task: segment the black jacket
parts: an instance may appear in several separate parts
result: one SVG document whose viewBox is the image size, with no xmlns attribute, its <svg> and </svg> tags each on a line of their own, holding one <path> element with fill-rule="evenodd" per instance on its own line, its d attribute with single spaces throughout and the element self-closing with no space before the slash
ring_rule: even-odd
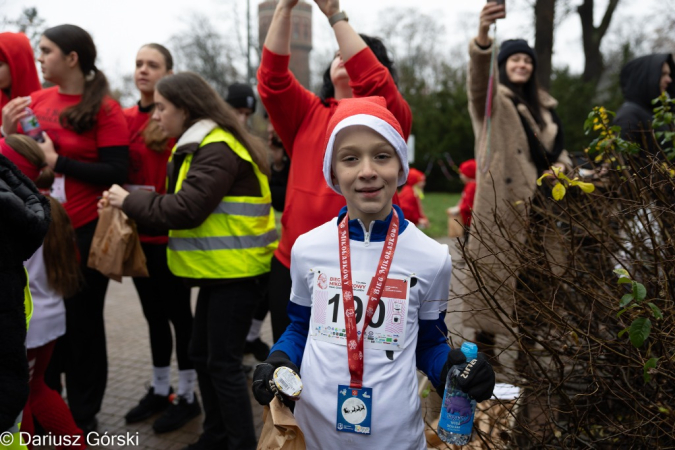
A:
<svg viewBox="0 0 675 450">
<path fill-rule="evenodd" d="M 4 156 L 0 155 L 0 400 L 0 433 L 11 427 L 24 406 L 28 397 L 28 368 L 25 349 L 26 327 L 24 304 L 24 288 L 27 281 L 22 263 L 41 246 L 51 220 L 49 201 L 39 193 L 31 181 L 26 177 Z"/>
<path fill-rule="evenodd" d="M 661 95 L 659 87 L 663 64 L 667 62 L 670 66 L 671 72 L 675 77 L 675 64 L 671 54 L 651 54 L 632 60 L 625 65 L 621 72 L 621 86 L 625 101 L 619 109 L 613 123 L 622 127 L 621 138 L 635 142 L 653 154 L 656 149 L 653 140 L 649 134 L 650 132 L 654 106 L 650 102 Z M 671 98 L 675 98 L 675 83 L 671 83 L 667 90 Z"/>
</svg>

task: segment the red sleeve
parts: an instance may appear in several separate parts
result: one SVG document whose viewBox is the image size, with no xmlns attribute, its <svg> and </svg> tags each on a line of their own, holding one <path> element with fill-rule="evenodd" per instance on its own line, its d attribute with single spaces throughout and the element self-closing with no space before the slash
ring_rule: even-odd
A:
<svg viewBox="0 0 675 450">
<path fill-rule="evenodd" d="M 406 219 L 417 225 L 421 217 L 418 203 L 413 191 L 412 187 L 405 185 L 399 193 L 399 205 Z"/>
<path fill-rule="evenodd" d="M 119 104 L 111 98 L 105 97 L 97 117 L 96 132 L 96 146 L 100 148 L 116 146 L 128 146 L 130 133 L 128 129 L 127 120 Z"/>
<path fill-rule="evenodd" d="M 411 130 L 412 122 L 412 114 L 409 106 L 400 93 L 388 69 L 379 62 L 370 48 L 365 48 L 344 63 L 350 78 L 350 85 L 355 97 L 381 96 L 386 99 L 387 107 L 393 114 L 399 122 L 404 133 L 404 138 L 407 140 Z"/>
<path fill-rule="evenodd" d="M 461 199 L 459 205 L 460 213 L 463 221 L 465 225 L 469 225 L 471 218 L 471 212 L 473 208 L 473 205 L 476 188 L 476 182 L 468 182 L 463 191 Z"/>
<path fill-rule="evenodd" d="M 258 82 L 258 91 L 262 102 L 268 113 L 273 126 L 283 143 L 288 156 L 292 158 L 293 144 L 298 131 L 308 112 L 314 104 L 320 103 L 320 99 L 301 85 L 288 68 L 291 55 L 278 55 L 263 47 L 262 60 L 257 74 Z"/>
</svg>

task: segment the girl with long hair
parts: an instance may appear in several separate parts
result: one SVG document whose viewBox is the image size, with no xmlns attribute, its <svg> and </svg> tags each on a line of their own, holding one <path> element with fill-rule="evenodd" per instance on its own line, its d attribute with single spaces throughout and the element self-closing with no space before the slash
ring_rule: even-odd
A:
<svg viewBox="0 0 675 450">
<path fill-rule="evenodd" d="M 341 98 L 381 96 L 387 100 L 387 107 L 401 124 L 405 140 L 409 136 L 412 124 L 411 110 L 397 88 L 394 66 L 381 40 L 358 34 L 349 23 L 337 0 L 314 0 L 328 20 L 335 34 L 339 49 L 323 77 L 324 84 L 318 96 L 301 85 L 289 69 L 292 13 L 299 0 L 279 0 L 264 45 L 258 76 L 258 89 L 262 101 L 290 159 L 290 167 L 282 221 L 281 243 L 273 258 L 270 279 L 270 308 L 274 339 L 278 340 L 290 322 L 287 312 L 291 291 L 291 248 L 298 237 L 334 217 L 346 203 L 344 199 L 323 185 L 321 174 L 324 131 Z"/>
<path fill-rule="evenodd" d="M 467 249 L 480 269 L 482 278 L 505 311 L 510 311 L 513 303 L 512 290 L 516 288 L 516 279 L 506 267 L 504 261 L 515 266 L 515 255 L 507 237 L 523 239 L 523 226 L 531 221 L 527 207 L 535 197 L 538 177 L 553 167 L 565 170 L 571 169 L 571 162 L 564 148 L 562 125 L 555 112 L 556 100 L 537 86 L 537 60 L 535 51 L 522 39 L 505 40 L 498 52 L 488 34 L 490 26 L 498 19 L 505 17 L 505 6 L 490 1 L 481 10 L 478 36 L 469 43 L 470 56 L 468 82 L 469 110 L 476 136 L 475 150 L 476 160 L 476 187 L 470 233 L 481 237 L 468 239 Z M 464 317 L 464 323 L 477 331 L 476 341 L 491 345 L 496 341 L 501 345 L 511 336 L 501 323 L 490 314 L 475 314 L 477 310 L 485 311 L 490 308 L 481 301 L 475 277 L 459 275 L 462 297 L 469 307 Z M 502 352 L 498 358 L 507 367 L 513 367 L 512 352 Z M 495 52 L 493 75 L 493 83 L 490 83 L 490 69 Z M 486 101 L 491 93 L 491 100 L 486 109 Z"/>
<path fill-rule="evenodd" d="M 45 384 L 44 375 L 57 339 L 66 332 L 66 315 L 63 297 L 75 295 L 81 286 L 81 272 L 77 261 L 75 235 L 71 222 L 63 206 L 53 198 L 48 197 L 51 211 L 51 223 L 43 244 L 25 263 L 29 276 L 29 284 L 34 306 L 26 341 L 28 363 L 30 371 L 30 394 L 24 410 L 21 431 L 33 434 L 33 415 L 37 418 L 45 430 L 55 436 L 80 436 L 72 447 L 80 449 L 86 448 L 82 432 L 76 425 L 69 410 L 61 396 Z M 48 193 L 54 179 L 54 172 L 46 164 L 44 154 L 35 141 L 27 136 L 14 134 L 0 142 L 0 152 L 11 161 L 44 193 Z M 58 450 L 68 446 L 57 446 Z"/>
<path fill-rule="evenodd" d="M 107 355 L 103 311 L 108 279 L 97 271 L 87 267 L 87 260 L 98 217 L 96 205 L 97 199 L 106 187 L 126 180 L 128 169 L 128 128 L 120 106 L 110 97 L 106 76 L 95 66 L 96 48 L 90 35 L 80 27 L 73 25 L 60 25 L 46 30 L 39 41 L 40 55 L 38 59 L 44 78 L 56 86 L 32 93 L 30 98 L 15 98 L 3 108 L 3 127 L 5 134 L 17 132 L 17 121 L 25 115 L 25 108 L 29 103 L 43 130 L 44 143 L 40 144 L 47 164 L 56 174 L 51 195 L 62 203 L 75 229 L 81 267 L 84 278 L 83 288 L 76 295 L 65 297 L 67 333 L 58 340 L 46 378 L 48 385 L 60 391 L 60 373 L 65 371 L 69 405 L 78 426 L 86 432 L 94 429 L 97 424 L 95 417 L 100 410 L 107 380 Z"/>
<path fill-rule="evenodd" d="M 140 225 L 169 232 L 167 256 L 170 270 L 191 286 L 200 286 L 189 352 L 197 371 L 205 414 L 203 433 L 198 442 L 187 448 L 256 449 L 256 437 L 242 360 L 246 336 L 256 307 L 264 298 L 272 253 L 278 244 L 268 180 L 269 172 L 265 147 L 244 129 L 233 111 L 199 75 L 186 72 L 164 77 L 156 85 L 154 119 L 167 136 L 177 138 L 167 170 L 167 189 L 165 194 L 143 190 L 128 191 L 116 185 L 104 194 L 100 207 L 107 203 L 120 208 Z"/>
<path fill-rule="evenodd" d="M 153 424 L 154 431 L 159 433 L 175 430 L 200 413 L 201 409 L 195 395 L 196 374 L 193 364 L 188 355 L 188 347 L 192 331 L 192 314 L 190 306 L 190 288 L 169 270 L 167 262 L 167 250 L 168 236 L 164 233 L 158 234 L 145 233 L 141 226 L 140 239 L 147 262 L 149 277 L 137 277 L 133 279 L 148 325 L 153 366 L 152 382 L 147 393 L 125 417 L 127 423 L 135 423 L 146 419 L 158 412 L 165 411 Z M 170 51 L 160 44 L 151 43 L 141 47 L 137 53 L 134 79 L 141 96 L 137 105 L 124 110 L 130 134 L 130 166 L 127 190 L 141 189 L 164 194 L 166 190 L 166 166 L 176 139 L 166 137 L 155 121 L 150 120 L 155 107 L 154 100 L 155 85 L 161 78 L 172 73 L 173 59 Z M 176 353 L 179 370 L 179 381 L 176 399 L 171 403 L 170 368 L 173 343 L 171 323 L 176 337 Z"/>
</svg>

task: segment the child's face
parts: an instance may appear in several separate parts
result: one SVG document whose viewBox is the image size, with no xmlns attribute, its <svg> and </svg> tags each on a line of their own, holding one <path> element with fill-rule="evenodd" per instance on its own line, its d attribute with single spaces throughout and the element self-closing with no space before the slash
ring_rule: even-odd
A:
<svg viewBox="0 0 675 450">
<path fill-rule="evenodd" d="M 332 163 L 333 182 L 338 184 L 346 200 L 350 219 L 358 218 L 368 225 L 372 220 L 384 219 L 390 213 L 392 206 L 392 199 L 396 191 L 398 179 L 403 170 L 399 159 L 392 145 L 378 133 L 368 127 L 359 125 L 349 127 L 339 132 L 336 138 Z"/>
</svg>

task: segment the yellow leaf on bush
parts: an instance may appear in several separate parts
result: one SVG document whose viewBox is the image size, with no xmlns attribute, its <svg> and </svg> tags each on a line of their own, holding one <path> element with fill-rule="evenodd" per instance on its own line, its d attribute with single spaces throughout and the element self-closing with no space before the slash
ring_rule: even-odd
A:
<svg viewBox="0 0 675 450">
<path fill-rule="evenodd" d="M 549 173 L 544 173 L 542 176 L 537 179 L 536 184 L 539 186 L 543 185 L 542 184 L 542 180 L 546 177 L 553 176 L 553 174 Z"/>
<path fill-rule="evenodd" d="M 573 181 L 572 184 L 578 186 L 582 191 L 586 193 L 590 193 L 594 191 L 595 190 L 595 186 L 591 183 L 584 182 L 578 181 Z"/>
<path fill-rule="evenodd" d="M 562 183 L 558 183 L 553 187 L 552 191 L 553 199 L 557 201 L 562 199 L 565 196 L 566 190 Z"/>
</svg>

